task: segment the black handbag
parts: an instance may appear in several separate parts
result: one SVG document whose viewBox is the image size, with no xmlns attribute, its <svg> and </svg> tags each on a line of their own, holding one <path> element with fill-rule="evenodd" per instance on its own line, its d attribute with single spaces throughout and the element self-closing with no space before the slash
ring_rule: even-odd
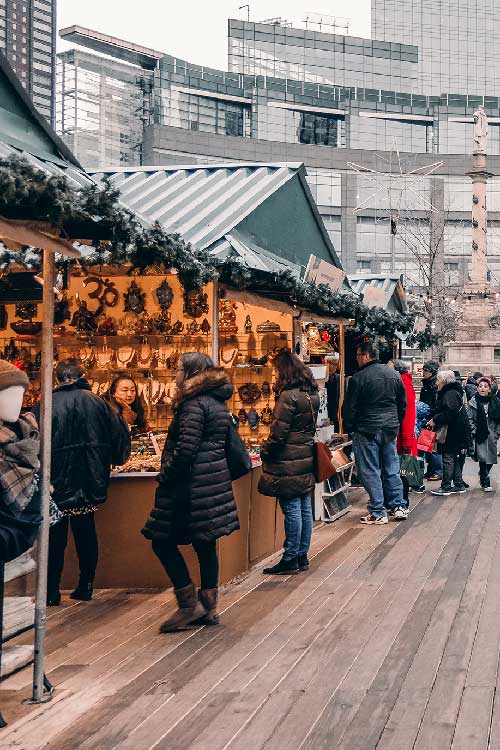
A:
<svg viewBox="0 0 500 750">
<path fill-rule="evenodd" d="M 248 452 L 238 431 L 235 419 L 230 415 L 230 422 L 226 438 L 226 458 L 230 475 L 233 482 L 249 473 L 252 467 L 252 462 Z"/>
</svg>

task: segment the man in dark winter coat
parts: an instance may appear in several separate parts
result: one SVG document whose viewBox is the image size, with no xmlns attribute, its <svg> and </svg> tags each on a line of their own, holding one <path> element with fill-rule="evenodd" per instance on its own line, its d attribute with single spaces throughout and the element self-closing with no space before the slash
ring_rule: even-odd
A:
<svg viewBox="0 0 500 750">
<path fill-rule="evenodd" d="M 396 438 L 406 411 L 406 398 L 405 389 L 399 373 L 381 364 L 378 359 L 378 349 L 372 342 L 364 342 L 357 347 L 356 354 L 359 370 L 351 377 L 342 410 L 344 429 L 353 435 L 353 445 L 358 475 L 369 496 L 368 515 L 361 518 L 361 522 L 367 524 L 387 524 L 387 514 L 386 505 L 392 512 L 404 508 L 403 491 L 399 468 L 399 459 L 396 448 Z"/>
<path fill-rule="evenodd" d="M 478 371 L 473 373 L 473 375 L 468 377 L 465 387 L 465 392 L 467 403 L 475 396 L 477 392 L 477 388 L 478 380 L 483 376 L 481 372 Z"/>
<path fill-rule="evenodd" d="M 60 584 L 68 535 L 68 525 L 71 525 L 80 568 L 80 583 L 70 596 L 75 599 L 88 601 L 92 596 L 93 584 L 98 558 L 98 545 L 93 512 L 106 500 L 111 466 L 123 464 L 130 454 L 130 439 L 128 427 L 122 418 L 116 413 L 100 398 L 92 393 L 81 364 L 77 359 L 67 359 L 59 363 L 56 369 L 56 377 L 59 384 L 53 392 L 52 413 L 52 437 L 51 482 L 53 486 L 53 499 L 63 515 L 62 520 L 50 528 L 47 600 L 49 605 L 56 606 L 60 603 Z M 39 421 L 39 409 L 36 414 Z"/>
<path fill-rule="evenodd" d="M 438 393 L 437 382 L 437 373 L 439 369 L 439 363 L 433 360 L 430 360 L 424 363 L 422 384 L 420 393 L 419 400 L 429 406 L 431 417 L 435 410 Z M 425 454 L 425 458 L 427 466 L 426 477 L 429 481 L 440 481 L 442 477 L 442 462 L 441 455 L 431 452 Z"/>
</svg>

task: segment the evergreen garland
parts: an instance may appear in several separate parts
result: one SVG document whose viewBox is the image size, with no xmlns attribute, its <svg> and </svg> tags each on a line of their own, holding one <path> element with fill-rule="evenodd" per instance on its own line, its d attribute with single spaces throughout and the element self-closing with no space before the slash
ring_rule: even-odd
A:
<svg viewBox="0 0 500 750">
<path fill-rule="evenodd" d="M 129 273 L 177 271 L 181 283 L 186 291 L 199 289 L 210 281 L 218 279 L 232 287 L 280 297 L 292 304 L 317 314 L 354 319 L 356 333 L 393 340 L 398 333 L 407 334 L 413 330 L 414 316 L 391 313 L 379 307 L 369 308 L 352 292 L 342 291 L 334 292 L 326 285 L 300 281 L 288 270 L 271 273 L 248 268 L 237 259 L 231 257 L 221 262 L 204 250 L 195 250 L 177 234 L 169 234 L 157 223 L 150 227 L 144 227 L 137 217 L 119 202 L 119 193 L 106 178 L 100 186 L 90 184 L 78 190 L 73 189 L 64 176 L 53 176 L 34 167 L 24 157 L 13 156 L 0 159 L 0 215 L 7 218 L 44 221 L 49 223 L 65 237 L 93 240 L 94 250 L 80 262 L 87 266 L 117 265 L 129 266 Z M 38 270 L 40 266 L 40 253 L 27 248 L 23 251 L 14 252 L 7 249 L 0 253 L 0 267 L 14 263 Z"/>
</svg>

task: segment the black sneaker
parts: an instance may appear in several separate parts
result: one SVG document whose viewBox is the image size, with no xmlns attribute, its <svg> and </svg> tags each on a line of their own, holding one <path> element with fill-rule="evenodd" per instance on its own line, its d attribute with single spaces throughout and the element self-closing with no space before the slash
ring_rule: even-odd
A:
<svg viewBox="0 0 500 750">
<path fill-rule="evenodd" d="M 463 485 L 458 485 L 453 486 L 451 492 L 454 494 L 464 494 L 468 491 L 464 483 Z"/>
<path fill-rule="evenodd" d="M 298 558 L 296 557 L 289 560 L 284 560 L 283 558 L 274 566 L 263 569 L 263 574 L 268 575 L 295 575 L 299 573 L 299 569 Z"/>
<path fill-rule="evenodd" d="M 60 591 L 48 591 L 47 594 L 46 604 L 49 607 L 59 606 L 61 602 L 61 596 Z"/>
<path fill-rule="evenodd" d="M 439 488 L 435 490 L 431 490 L 431 494 L 437 496 L 449 496 L 455 492 L 451 489 L 453 488 L 446 489 L 442 487 Z"/>
<path fill-rule="evenodd" d="M 299 555 L 298 559 L 298 563 L 299 571 L 305 571 L 309 569 L 309 561 L 307 555 Z"/>
<path fill-rule="evenodd" d="M 416 488 L 409 488 L 411 489 L 409 490 L 415 494 L 424 494 L 426 491 L 426 489 L 424 485 L 421 486 L 421 487 L 414 489 Z"/>
</svg>

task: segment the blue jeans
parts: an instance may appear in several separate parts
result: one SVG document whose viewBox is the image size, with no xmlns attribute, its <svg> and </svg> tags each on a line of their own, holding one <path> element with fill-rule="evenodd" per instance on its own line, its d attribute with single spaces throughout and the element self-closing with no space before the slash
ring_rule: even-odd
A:
<svg viewBox="0 0 500 750">
<path fill-rule="evenodd" d="M 308 495 L 288 499 L 278 498 L 284 517 L 285 539 L 283 560 L 289 560 L 299 556 L 304 556 L 308 553 L 311 541 L 313 525 L 313 519 L 311 497 Z"/>
<path fill-rule="evenodd" d="M 373 516 L 378 518 L 386 516 L 386 509 L 393 510 L 399 507 L 407 507 L 403 497 L 403 487 L 400 475 L 400 461 L 396 449 L 396 438 L 386 434 L 382 430 L 378 430 L 374 435 L 366 435 L 362 433 L 355 433 L 352 438 L 358 476 L 369 496 L 368 511 Z"/>
<path fill-rule="evenodd" d="M 425 455 L 428 466 L 427 467 L 427 473 L 430 475 L 436 475 L 442 477 L 443 473 L 443 469 L 442 456 L 437 453 L 433 452 L 431 453 L 426 453 Z"/>
</svg>

